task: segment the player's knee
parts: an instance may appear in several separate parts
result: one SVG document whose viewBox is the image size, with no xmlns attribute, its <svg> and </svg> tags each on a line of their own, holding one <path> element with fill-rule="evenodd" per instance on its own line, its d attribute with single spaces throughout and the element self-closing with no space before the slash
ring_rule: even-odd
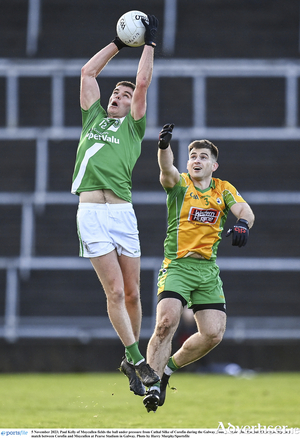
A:
<svg viewBox="0 0 300 438">
<path fill-rule="evenodd" d="M 214 336 L 212 340 L 213 346 L 216 346 L 217 345 L 222 341 L 223 337 L 223 331 L 222 333 L 220 332 L 215 335 Z"/>
<path fill-rule="evenodd" d="M 205 333 L 206 343 L 210 348 L 214 348 L 216 346 L 222 341 L 224 333 L 224 331 L 213 331 L 209 333 Z"/>
<path fill-rule="evenodd" d="M 106 292 L 107 300 L 109 303 L 114 305 L 117 306 L 124 302 L 125 297 L 124 290 L 121 288 L 118 288 L 111 290 L 108 292 Z"/>
<path fill-rule="evenodd" d="M 176 324 L 174 322 L 169 316 L 166 315 L 158 321 L 156 325 L 155 331 L 156 335 L 160 340 L 164 340 L 167 337 L 173 334 L 176 328 Z"/>
<path fill-rule="evenodd" d="M 132 290 L 128 292 L 126 290 L 125 293 L 125 298 L 126 304 L 132 307 L 133 307 L 139 304 L 140 302 L 140 295 L 138 290 Z"/>
</svg>

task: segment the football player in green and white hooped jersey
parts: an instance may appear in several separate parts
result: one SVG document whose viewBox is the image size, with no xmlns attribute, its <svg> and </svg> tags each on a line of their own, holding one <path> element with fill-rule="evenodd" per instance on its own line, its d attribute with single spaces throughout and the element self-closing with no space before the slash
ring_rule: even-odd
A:
<svg viewBox="0 0 300 438">
<path fill-rule="evenodd" d="M 158 381 L 159 377 L 146 362 L 138 347 L 142 315 L 140 297 L 140 245 L 136 218 L 131 201 L 131 183 L 132 171 L 141 151 L 141 143 L 146 129 L 146 96 L 152 77 L 155 41 L 158 24 L 156 17 L 148 14 L 148 20 L 142 19 L 145 29 L 145 41 L 138 67 L 135 84 L 128 81 L 118 82 L 109 100 L 106 112 L 100 102 L 100 89 L 96 78 L 106 65 L 125 45 L 118 37 L 93 56 L 81 69 L 80 103 L 82 111 L 82 131 L 77 152 L 71 192 L 79 196 L 79 203 L 77 215 L 77 228 L 80 245 L 80 256 L 89 258 L 106 294 L 108 315 L 113 326 L 125 348 L 125 356 L 119 369 L 129 378 L 130 390 L 141 397 L 145 392 L 145 387 Z"/>
</svg>

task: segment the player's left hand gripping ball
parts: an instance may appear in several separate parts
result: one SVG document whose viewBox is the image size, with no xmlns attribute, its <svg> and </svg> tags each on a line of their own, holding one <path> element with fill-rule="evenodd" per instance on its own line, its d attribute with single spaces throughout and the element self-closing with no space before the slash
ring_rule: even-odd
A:
<svg viewBox="0 0 300 438">
<path fill-rule="evenodd" d="M 228 230 L 226 236 L 227 237 L 232 234 L 232 245 L 240 247 L 245 246 L 248 240 L 249 234 L 249 228 L 248 223 L 245 219 L 241 219 L 237 221 L 237 222 L 234 226 L 234 227 Z"/>
<path fill-rule="evenodd" d="M 149 24 L 142 16 L 141 20 L 145 28 L 145 35 L 144 37 L 145 41 L 145 45 L 149 45 L 155 48 L 156 44 L 156 35 L 159 23 L 158 19 L 153 15 L 148 15 Z"/>
</svg>

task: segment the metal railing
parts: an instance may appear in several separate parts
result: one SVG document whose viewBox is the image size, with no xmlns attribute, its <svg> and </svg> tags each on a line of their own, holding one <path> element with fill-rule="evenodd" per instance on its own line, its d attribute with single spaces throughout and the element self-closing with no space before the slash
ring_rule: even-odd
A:
<svg viewBox="0 0 300 438">
<path fill-rule="evenodd" d="M 21 318 L 18 314 L 19 277 L 22 272 L 41 269 L 83 269 L 92 269 L 88 261 L 70 257 L 34 257 L 32 252 L 35 222 L 34 209 L 37 205 L 58 204 L 77 204 L 77 198 L 69 193 L 63 192 L 51 192 L 47 191 L 48 171 L 48 149 L 50 140 L 79 140 L 81 127 L 65 127 L 64 122 L 65 103 L 64 98 L 65 77 L 80 76 L 80 69 L 86 60 L 61 60 L 15 61 L 4 59 L 0 61 L 0 76 L 6 77 L 6 125 L 0 128 L 0 141 L 26 139 L 34 140 L 36 145 L 36 171 L 34 193 L 16 193 L 0 192 L 0 205 L 22 205 L 21 236 L 20 254 L 16 258 L 0 258 L 0 268 L 6 270 L 6 286 L 5 313 L 0 322 L 0 336 L 12 341 L 20 337 L 74 337 L 85 340 L 95 337 L 112 337 L 116 336 L 113 330 L 107 322 L 107 318 L 71 318 Z M 160 77 L 192 77 L 194 99 L 193 104 L 193 126 L 188 128 L 177 128 L 173 138 L 179 142 L 178 168 L 185 168 L 187 157 L 186 144 L 194 138 L 213 138 L 217 140 L 300 140 L 300 131 L 298 124 L 298 84 L 300 73 L 300 62 L 295 61 L 217 60 L 174 60 L 156 60 L 148 100 L 146 140 L 156 140 L 159 129 L 157 117 L 158 112 L 159 82 Z M 282 77 L 285 81 L 285 126 L 273 128 L 223 128 L 206 126 L 206 78 L 211 77 Z M 24 77 L 50 77 L 52 85 L 51 100 L 51 125 L 45 128 L 33 127 L 19 127 L 19 78 Z M 226 335 L 227 339 L 281 339 L 283 332 L 292 337 L 300 338 L 299 330 L 295 326 L 295 318 L 252 319 L 236 318 L 230 321 Z M 300 271 L 300 258 L 258 258 L 219 258 L 218 262 L 222 270 L 234 269 L 260 271 Z M 251 205 L 272 203 L 285 204 L 300 204 L 300 192 L 277 192 L 275 197 L 268 192 L 250 192 L 243 194 Z M 108 77 L 117 76 L 133 76 L 137 68 L 137 60 L 112 60 L 101 74 Z M 153 281 L 153 308 L 152 317 L 144 318 L 141 337 L 148 338 L 151 334 L 154 325 L 156 286 Z M 151 270 L 155 278 L 162 260 L 154 258 L 142 258 L 141 268 Z M 165 193 L 161 192 L 147 192 L 147 204 L 165 204 Z M 145 203 L 143 192 L 133 192 L 133 204 Z M 299 328 L 300 317 L 296 320 Z"/>
</svg>

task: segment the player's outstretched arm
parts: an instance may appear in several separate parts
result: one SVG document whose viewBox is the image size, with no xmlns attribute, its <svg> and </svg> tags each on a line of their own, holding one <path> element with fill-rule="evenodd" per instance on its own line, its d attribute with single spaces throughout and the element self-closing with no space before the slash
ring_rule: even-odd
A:
<svg viewBox="0 0 300 438">
<path fill-rule="evenodd" d="M 82 67 L 81 72 L 80 100 L 81 107 L 86 110 L 90 108 L 93 103 L 100 98 L 100 89 L 98 83 L 96 79 L 97 77 L 109 61 L 117 54 L 119 50 L 116 44 L 113 41 L 97 53 Z"/>
<path fill-rule="evenodd" d="M 174 156 L 170 145 L 174 124 L 165 124 L 159 134 L 158 149 L 158 162 L 160 169 L 160 181 L 163 187 L 168 188 L 172 188 L 179 181 L 180 175 L 178 169 L 173 165 L 174 160 Z"/>
<path fill-rule="evenodd" d="M 139 63 L 136 78 L 136 88 L 133 96 L 131 108 L 131 115 L 135 120 L 139 120 L 145 115 L 147 103 L 146 101 L 147 93 L 152 78 L 154 57 L 154 48 L 156 44 L 156 35 L 159 23 L 157 18 L 153 15 L 148 15 L 149 24 L 143 18 L 142 21 L 146 29 L 145 32 L 145 43 Z"/>
</svg>

